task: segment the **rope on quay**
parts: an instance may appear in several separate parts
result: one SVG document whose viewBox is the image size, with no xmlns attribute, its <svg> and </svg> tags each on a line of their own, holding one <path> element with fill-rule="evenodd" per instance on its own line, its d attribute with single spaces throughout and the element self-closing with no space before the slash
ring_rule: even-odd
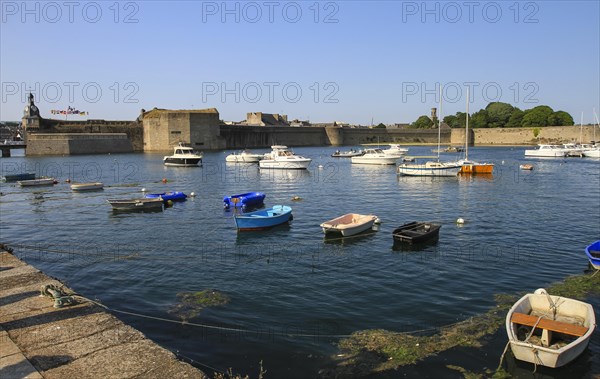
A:
<svg viewBox="0 0 600 379">
<path fill-rule="evenodd" d="M 244 333 L 258 335 L 272 335 L 273 331 L 255 330 L 221 326 L 175 320 L 162 317 L 154 316 L 133 312 L 111 308 L 97 301 L 92 300 L 74 292 L 71 296 L 76 296 L 101 307 L 108 311 L 158 321 L 166 322 L 174 324 L 185 325 L 202 328 L 223 331 Z M 349 338 L 353 336 L 353 334 L 330 334 L 292 333 L 281 333 L 281 335 L 294 338 Z M 436 331 L 454 326 L 463 322 L 459 322 L 447 325 L 441 328 L 431 328 L 402 332 L 389 332 L 390 334 L 399 335 L 406 335 L 413 334 Z"/>
</svg>

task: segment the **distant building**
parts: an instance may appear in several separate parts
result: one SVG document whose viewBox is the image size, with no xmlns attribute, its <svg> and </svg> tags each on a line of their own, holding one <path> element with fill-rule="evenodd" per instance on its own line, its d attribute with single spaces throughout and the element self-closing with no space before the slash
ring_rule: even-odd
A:
<svg viewBox="0 0 600 379">
<path fill-rule="evenodd" d="M 389 129 L 405 129 L 410 127 L 410 124 L 404 123 L 393 123 L 395 124 L 386 125 L 386 128 Z"/>
<path fill-rule="evenodd" d="M 289 126 L 288 119 L 288 115 L 272 114 L 260 112 L 251 112 L 246 114 L 247 116 L 245 124 L 252 126 Z"/>
<path fill-rule="evenodd" d="M 313 125 L 308 121 L 306 120 L 301 120 L 295 119 L 289 123 L 289 126 L 294 127 L 309 127 Z"/>
</svg>

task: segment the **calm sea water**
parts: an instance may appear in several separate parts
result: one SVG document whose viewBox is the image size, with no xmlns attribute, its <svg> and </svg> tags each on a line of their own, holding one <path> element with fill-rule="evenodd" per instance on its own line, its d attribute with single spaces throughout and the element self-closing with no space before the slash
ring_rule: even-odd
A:
<svg viewBox="0 0 600 379">
<path fill-rule="evenodd" d="M 114 309 L 173 319 L 169 312 L 179 292 L 215 289 L 231 297 L 227 305 L 206 309 L 189 322 L 237 329 L 221 330 L 170 323 L 121 314 L 116 314 L 149 337 L 208 371 L 207 366 L 255 375 L 261 359 L 271 378 L 316 378 L 320 369 L 331 366 L 339 337 L 359 330 L 377 328 L 399 331 L 430 329 L 454 323 L 484 312 L 494 305 L 493 294 L 531 291 L 588 269 L 583 247 L 600 238 L 600 161 L 591 159 L 524 159 L 523 148 L 473 148 L 470 157 L 496 163 L 494 177 L 424 178 L 397 177 L 394 167 L 351 165 L 349 160 L 329 157 L 335 147 L 295 148 L 296 152 L 314 159 L 308 171 L 260 171 L 256 165 L 225 164 L 226 151 L 206 153 L 202 168 L 164 168 L 161 154 L 142 154 L 25 158 L 1 158 L 1 175 L 26 171 L 57 177 L 62 182 L 54 187 L 23 189 L 11 184 L 0 185 L 1 241 L 16 246 L 17 255 L 49 274 L 65 280 L 73 289 Z M 231 213 L 222 209 L 222 196 L 249 191 L 266 192 L 266 205 L 285 204 L 293 206 L 293 224 L 269 231 L 237 234 Z M 460 377 L 460 373 L 445 368 L 449 363 L 478 371 L 496 367 L 507 338 L 502 330 L 479 349 L 456 349 L 386 376 Z M 154 193 L 175 190 L 197 193 L 196 197 L 158 213 L 113 214 L 106 199 L 141 196 L 142 187 Z M 344 240 L 324 240 L 319 223 L 348 212 L 375 214 L 383 221 L 376 232 Z M 439 243 L 413 251 L 394 248 L 390 232 L 399 225 L 416 219 L 442 222 Z M 600 372 L 600 333 L 596 332 L 588 352 L 568 369 L 541 372 L 548 377 L 570 377 L 574 371 L 587 376 Z M 102 181 L 105 185 L 103 192 L 73 193 L 64 181 L 69 177 L 73 182 Z M 518 377 L 529 377 L 531 367 L 513 362 L 509 370 Z M 410 147 L 410 155 L 431 155 L 430 147 Z M 532 172 L 520 171 L 518 165 L 527 162 L 536 165 Z M 591 299 L 600 317 L 600 299 Z M 454 222 L 459 216 L 467 220 L 463 227 Z"/>
</svg>

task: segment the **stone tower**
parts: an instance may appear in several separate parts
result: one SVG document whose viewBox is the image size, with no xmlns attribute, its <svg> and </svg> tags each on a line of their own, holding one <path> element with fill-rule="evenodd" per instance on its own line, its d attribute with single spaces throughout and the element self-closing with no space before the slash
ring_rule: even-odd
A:
<svg viewBox="0 0 600 379">
<path fill-rule="evenodd" d="M 25 138 L 28 132 L 34 132 L 39 130 L 41 126 L 41 119 L 39 110 L 34 103 L 34 96 L 30 92 L 28 99 L 28 104 L 24 107 L 24 113 L 22 119 L 22 127 L 25 132 Z"/>
</svg>

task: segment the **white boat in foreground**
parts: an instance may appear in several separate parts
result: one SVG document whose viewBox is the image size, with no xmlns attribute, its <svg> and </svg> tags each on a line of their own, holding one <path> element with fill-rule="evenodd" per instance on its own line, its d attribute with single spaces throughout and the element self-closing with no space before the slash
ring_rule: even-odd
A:
<svg viewBox="0 0 600 379">
<path fill-rule="evenodd" d="M 243 150 L 242 152 L 229 154 L 226 158 L 226 162 L 235 163 L 256 163 L 263 159 L 264 155 L 262 154 L 254 154 L 247 150 Z"/>
<path fill-rule="evenodd" d="M 600 146 L 597 146 L 597 147 L 586 150 L 583 151 L 583 156 L 586 157 L 596 158 L 600 158 Z"/>
<path fill-rule="evenodd" d="M 580 355 L 586 348 L 596 325 L 594 310 L 590 304 L 573 299 L 550 295 L 543 289 L 538 289 L 533 293 L 527 294 L 517 301 L 509 311 L 506 318 L 506 328 L 511 349 L 515 357 L 519 360 L 553 368 L 564 366 Z"/>
<path fill-rule="evenodd" d="M 164 166 L 185 167 L 192 167 L 197 166 L 202 161 L 203 155 L 195 151 L 192 147 L 186 146 L 182 143 L 178 143 L 180 144 L 174 148 L 174 154 L 170 156 L 164 156 L 163 160 Z"/>
<path fill-rule="evenodd" d="M 529 149 L 525 150 L 525 156 L 534 157 L 564 157 L 568 154 L 568 150 L 556 145 L 541 144 L 535 149 Z"/>
<path fill-rule="evenodd" d="M 52 178 L 39 178 L 37 179 L 27 180 L 17 181 L 17 184 L 22 187 L 33 186 L 41 186 L 52 185 L 57 183 L 56 179 Z"/>
<path fill-rule="evenodd" d="M 335 233 L 344 236 L 351 236 L 372 228 L 372 227 L 378 217 L 374 215 L 365 215 L 350 213 L 319 224 L 325 234 Z"/>
<path fill-rule="evenodd" d="M 263 159 L 259 161 L 259 168 L 284 169 L 307 169 L 312 161 L 312 159 L 296 155 L 285 146 L 281 145 L 271 146 L 272 150 L 270 153 L 265 154 Z"/>
<path fill-rule="evenodd" d="M 391 165 L 396 164 L 399 157 L 388 155 L 384 153 L 381 149 L 375 149 L 372 148 L 364 150 L 364 155 L 351 157 L 351 163 L 356 164 L 361 164 L 384 165 Z"/>
<path fill-rule="evenodd" d="M 99 182 L 95 182 L 91 183 L 81 183 L 71 184 L 71 189 L 74 191 L 87 191 L 98 190 L 103 189 L 103 183 Z"/>
</svg>

